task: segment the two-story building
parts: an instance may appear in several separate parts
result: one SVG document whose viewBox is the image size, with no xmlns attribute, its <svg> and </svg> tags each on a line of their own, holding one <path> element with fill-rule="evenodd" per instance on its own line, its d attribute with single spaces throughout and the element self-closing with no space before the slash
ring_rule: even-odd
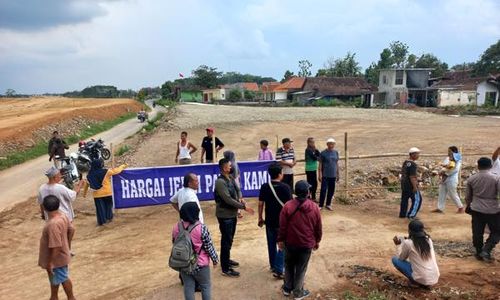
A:
<svg viewBox="0 0 500 300">
<path fill-rule="evenodd" d="M 431 68 L 397 68 L 395 69 L 386 69 L 380 70 L 379 79 L 378 93 L 375 99 L 375 105 L 384 106 L 391 106 L 397 104 L 407 104 L 405 103 L 415 104 L 419 106 L 429 106 L 432 95 L 430 95 L 429 84 L 430 74 L 433 69 Z"/>
</svg>

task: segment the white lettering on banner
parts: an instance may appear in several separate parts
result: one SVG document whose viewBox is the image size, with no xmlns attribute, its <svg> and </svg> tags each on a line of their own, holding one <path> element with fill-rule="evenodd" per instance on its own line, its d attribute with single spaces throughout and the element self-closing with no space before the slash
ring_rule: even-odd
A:
<svg viewBox="0 0 500 300">
<path fill-rule="evenodd" d="M 205 192 L 208 193 L 209 193 L 210 189 L 210 187 L 213 183 L 213 179 L 211 175 L 205 175 L 205 182 L 206 188 Z"/>
<path fill-rule="evenodd" d="M 176 194 L 179 188 L 179 185 L 181 181 L 182 180 L 178 177 L 174 177 L 173 180 L 173 184 L 172 189 L 175 195 L 175 192 Z"/>
<path fill-rule="evenodd" d="M 202 192 L 201 185 L 202 184 L 199 184 L 198 185 L 199 187 L 197 192 L 200 193 Z M 201 175 L 197 175 L 198 181 L 200 183 L 201 181 Z"/>
<path fill-rule="evenodd" d="M 122 193 L 122 199 L 138 198 L 149 197 L 149 198 L 156 197 L 165 197 L 165 191 L 164 182 L 165 182 L 164 178 L 148 178 L 144 180 L 143 179 L 129 180 L 121 179 Z"/>
<path fill-rule="evenodd" d="M 253 171 L 251 172 L 245 172 L 243 173 L 244 183 L 244 190 L 259 190 L 261 185 L 268 182 L 268 176 L 269 178 L 267 171 Z"/>
</svg>

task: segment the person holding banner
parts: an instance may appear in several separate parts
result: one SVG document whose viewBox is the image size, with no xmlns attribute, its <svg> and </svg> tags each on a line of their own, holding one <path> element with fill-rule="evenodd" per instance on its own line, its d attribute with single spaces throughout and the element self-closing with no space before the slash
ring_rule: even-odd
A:
<svg viewBox="0 0 500 300">
<path fill-rule="evenodd" d="M 210 127 L 206 129 L 207 134 L 208 135 L 203 138 L 201 148 L 202 146 L 201 159 L 201 163 L 204 163 L 204 156 L 206 157 L 205 162 L 208 163 L 212 163 L 216 160 L 216 155 L 220 150 L 224 148 L 224 144 L 221 141 L 221 140 L 216 137 L 214 137 L 214 128 Z M 214 143 L 214 139 L 215 141 L 215 146 Z"/>
<path fill-rule="evenodd" d="M 128 165 L 124 164 L 116 168 L 110 169 L 104 169 L 104 161 L 101 159 L 96 159 L 91 162 L 91 167 L 87 176 L 87 180 L 84 185 L 84 197 L 86 197 L 87 190 L 89 186 L 93 190 L 93 194 L 96 210 L 97 225 L 100 226 L 113 220 L 113 201 L 112 196 L 113 194 L 111 186 L 111 176 L 121 173 Z"/>
<path fill-rule="evenodd" d="M 183 131 L 181 134 L 181 138 L 180 139 L 177 143 L 177 149 L 176 154 L 175 163 L 179 163 L 181 165 L 186 165 L 191 164 L 191 160 L 192 160 L 191 154 L 192 154 L 197 151 L 197 149 L 191 142 L 187 140 L 187 132 Z"/>
<path fill-rule="evenodd" d="M 252 208 L 246 206 L 246 202 L 242 197 L 241 191 L 234 179 L 230 174 L 231 170 L 231 162 L 227 159 L 224 158 L 219 161 L 220 175 L 216 181 L 214 196 L 216 204 L 216 217 L 217 217 L 221 234 L 221 251 L 220 255 L 222 272 L 224 276 L 233 277 L 239 277 L 240 273 L 234 270 L 234 268 L 239 266 L 239 263 L 230 259 L 230 253 L 236 229 L 238 209 L 242 209 L 253 215 L 254 212 Z"/>
<path fill-rule="evenodd" d="M 281 182 L 283 175 L 282 168 L 279 163 L 272 163 L 268 169 L 268 173 L 271 179 L 271 182 L 265 183 L 260 188 L 258 212 L 258 226 L 261 227 L 265 224 L 266 228 L 266 235 L 268 248 L 269 264 L 274 277 L 278 279 L 283 279 L 284 267 L 284 255 L 283 251 L 277 248 L 277 241 L 279 229 L 279 219 L 282 208 L 287 201 L 292 199 L 292 194 L 289 186 Z M 262 215 L 265 207 L 265 221 Z"/>
</svg>

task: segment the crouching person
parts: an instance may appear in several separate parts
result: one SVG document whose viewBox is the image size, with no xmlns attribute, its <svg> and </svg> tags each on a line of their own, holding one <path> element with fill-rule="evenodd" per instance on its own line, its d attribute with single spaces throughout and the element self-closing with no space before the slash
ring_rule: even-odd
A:
<svg viewBox="0 0 500 300">
<path fill-rule="evenodd" d="M 187 251 L 184 249 L 192 249 L 194 253 L 188 257 L 189 261 L 193 256 L 196 260 L 180 270 L 180 274 L 184 284 L 184 300 L 195 300 L 195 286 L 197 282 L 201 290 L 203 300 L 211 300 L 211 288 L 210 269 L 209 264 L 211 259 L 215 268 L 219 260 L 211 239 L 210 234 L 206 226 L 199 221 L 199 214 L 200 210 L 197 203 L 193 202 L 188 202 L 183 204 L 180 210 L 181 221 L 174 225 L 172 235 L 174 243 L 170 260 L 170 266 L 174 267 L 172 263 L 182 263 L 183 257 Z"/>
<path fill-rule="evenodd" d="M 50 300 L 58 299 L 58 291 L 61 283 L 69 300 L 74 300 L 75 298 L 73 294 L 72 283 L 69 277 L 68 266 L 71 258 L 69 244 L 68 236 L 72 236 L 72 232 L 73 228 L 70 224 L 69 218 L 59 211 L 60 200 L 55 196 L 49 195 L 43 199 L 42 205 L 48 216 L 48 220 L 45 224 L 40 241 L 40 245 L 38 265 L 47 270 L 51 291 Z"/>
<path fill-rule="evenodd" d="M 424 224 L 418 220 L 414 220 L 409 223 L 409 237 L 407 238 L 395 236 L 393 240 L 398 247 L 398 255 L 392 258 L 392 262 L 396 269 L 399 271 L 409 279 L 411 285 L 413 285 L 425 288 L 429 288 L 437 283 L 440 275 L 436 260 L 435 254 L 432 241 L 430 237 L 424 230 Z"/>
</svg>

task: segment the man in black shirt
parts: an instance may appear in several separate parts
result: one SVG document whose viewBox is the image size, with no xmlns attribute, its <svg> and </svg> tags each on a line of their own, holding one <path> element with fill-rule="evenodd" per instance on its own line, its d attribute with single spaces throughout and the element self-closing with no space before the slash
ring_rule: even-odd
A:
<svg viewBox="0 0 500 300">
<path fill-rule="evenodd" d="M 201 146 L 202 147 L 201 156 L 201 163 L 204 163 L 204 156 L 206 153 L 206 158 L 205 162 L 208 163 L 214 163 L 213 142 L 214 128 L 210 127 L 206 128 L 207 136 L 203 138 Z M 224 144 L 216 137 L 215 138 L 215 147 L 216 153 L 217 153 L 222 149 L 224 148 Z"/>
<path fill-rule="evenodd" d="M 279 219 L 282 207 L 288 200 L 292 199 L 292 194 L 288 185 L 281 182 L 283 177 L 282 168 L 279 162 L 269 165 L 268 172 L 271 178 L 271 182 L 262 185 L 260 191 L 259 197 L 258 218 L 259 216 L 258 226 L 262 227 L 265 223 L 266 227 L 266 234 L 268 247 L 269 263 L 274 277 L 282 280 L 284 271 L 284 255 L 283 251 L 277 248 L 277 240 L 279 228 Z M 262 216 L 265 206 L 265 222 Z"/>
<path fill-rule="evenodd" d="M 421 194 L 418 188 L 417 171 L 418 168 L 415 162 L 419 157 L 420 151 L 417 147 L 412 147 L 409 151 L 409 160 L 407 160 L 403 163 L 401 175 L 401 189 L 402 191 L 399 218 L 405 218 L 407 217 L 411 219 L 415 218 L 421 206 L 422 200 Z M 412 204 L 408 212 L 408 200 L 411 198 Z"/>
</svg>

